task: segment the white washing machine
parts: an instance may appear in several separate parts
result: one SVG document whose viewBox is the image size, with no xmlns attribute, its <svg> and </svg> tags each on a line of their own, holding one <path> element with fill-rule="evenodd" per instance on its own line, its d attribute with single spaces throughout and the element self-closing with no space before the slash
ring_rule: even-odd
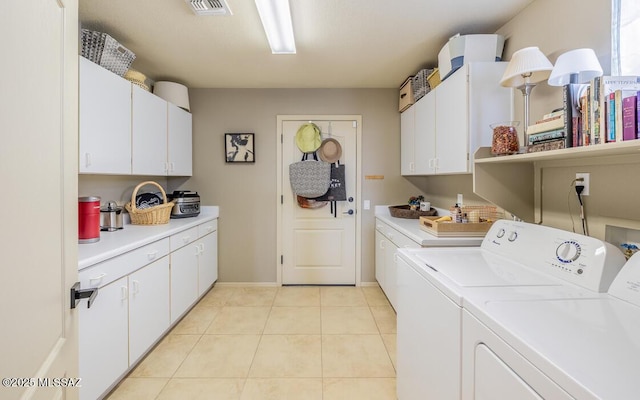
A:
<svg viewBox="0 0 640 400">
<path fill-rule="evenodd" d="M 601 297 L 624 263 L 624 258 L 618 249 L 600 240 L 547 227 L 514 221 L 500 220 L 495 223 L 485 238 L 480 248 L 448 248 L 404 249 L 399 251 L 398 266 L 397 391 L 399 400 L 426 399 L 460 399 L 462 394 L 463 349 L 462 345 L 465 315 L 464 300 L 468 293 L 479 291 L 495 292 L 498 297 L 503 293 L 516 293 L 523 298 L 576 298 Z M 482 366 L 492 360 L 480 347 L 478 359 Z M 566 281 L 576 280 L 577 286 Z M 505 380 L 496 373 L 497 380 Z M 496 397 L 484 397 L 492 400 Z"/>
<path fill-rule="evenodd" d="M 640 386 L 637 381 L 640 376 L 640 253 L 629 260 L 610 286 L 608 293 L 600 296 L 559 296 L 551 292 L 546 297 L 531 293 L 497 293 L 486 291 L 477 291 L 465 297 L 463 320 L 463 399 L 640 399 Z"/>
</svg>

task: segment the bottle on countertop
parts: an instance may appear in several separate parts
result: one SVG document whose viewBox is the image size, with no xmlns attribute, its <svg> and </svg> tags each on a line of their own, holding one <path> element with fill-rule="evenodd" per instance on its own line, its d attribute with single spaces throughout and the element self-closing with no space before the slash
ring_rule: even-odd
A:
<svg viewBox="0 0 640 400">
<path fill-rule="evenodd" d="M 458 223 L 462 223 L 462 211 L 458 203 L 456 203 L 454 208 L 454 212 L 455 214 L 452 219 L 453 219 L 453 222 Z"/>
</svg>

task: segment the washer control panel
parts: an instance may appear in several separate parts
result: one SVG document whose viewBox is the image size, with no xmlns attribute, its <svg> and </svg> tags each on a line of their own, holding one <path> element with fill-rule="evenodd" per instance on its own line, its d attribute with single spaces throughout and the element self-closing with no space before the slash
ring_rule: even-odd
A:
<svg viewBox="0 0 640 400">
<path fill-rule="evenodd" d="M 621 251 L 609 244 L 598 239 L 546 226 L 516 221 L 498 220 L 493 225 L 483 240 L 482 248 L 493 253 L 498 254 L 542 273 L 548 274 L 595 291 L 606 291 L 612 280 L 621 268 L 625 261 Z"/>
</svg>

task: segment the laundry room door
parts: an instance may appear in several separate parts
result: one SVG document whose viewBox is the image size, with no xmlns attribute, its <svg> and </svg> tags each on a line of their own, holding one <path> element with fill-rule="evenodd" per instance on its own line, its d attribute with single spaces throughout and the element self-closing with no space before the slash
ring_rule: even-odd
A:
<svg viewBox="0 0 640 400">
<path fill-rule="evenodd" d="M 78 279 L 77 245 L 78 85 L 78 0 L 48 0 L 35 2 L 25 1 L 3 2 L 0 18 L 0 37 L 15 39 L 3 41 L 4 62 L 0 65 L 0 119 L 2 126 L 0 153 L 0 177 L 5 188 L 18 196 L 4 196 L 0 203 L 4 211 L 0 240 L 2 252 L 2 278 L 0 282 L 0 318 L 2 325 L 0 332 L 0 375 L 3 379 L 0 394 L 2 400 L 77 399 L 81 379 L 78 375 L 77 311 L 70 308 L 70 288 Z"/>
<path fill-rule="evenodd" d="M 335 116 L 316 119 L 279 119 L 279 128 L 282 135 L 281 168 L 281 230 L 281 282 L 285 285 L 308 284 L 330 284 L 353 285 L 357 283 L 357 248 L 356 244 L 357 208 L 357 141 L 360 122 L 360 117 L 345 117 Z M 337 140 L 343 149 L 339 164 L 345 165 L 345 187 L 348 200 L 336 202 L 336 211 L 331 213 L 331 203 L 315 208 L 306 208 L 301 206 L 291 188 L 289 177 L 289 165 L 302 159 L 303 154 L 298 148 L 295 142 L 296 134 L 300 126 L 311 121 L 316 124 L 322 132 L 322 139 L 332 138 Z"/>
</svg>

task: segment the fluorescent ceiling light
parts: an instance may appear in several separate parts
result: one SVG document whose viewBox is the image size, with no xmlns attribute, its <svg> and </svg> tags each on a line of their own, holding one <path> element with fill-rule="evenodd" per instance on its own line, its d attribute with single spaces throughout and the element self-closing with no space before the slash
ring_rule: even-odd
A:
<svg viewBox="0 0 640 400">
<path fill-rule="evenodd" d="M 273 54 L 295 54 L 296 51 L 292 25 L 290 9 L 288 0 L 255 0 L 256 5 L 271 49 Z"/>
</svg>

